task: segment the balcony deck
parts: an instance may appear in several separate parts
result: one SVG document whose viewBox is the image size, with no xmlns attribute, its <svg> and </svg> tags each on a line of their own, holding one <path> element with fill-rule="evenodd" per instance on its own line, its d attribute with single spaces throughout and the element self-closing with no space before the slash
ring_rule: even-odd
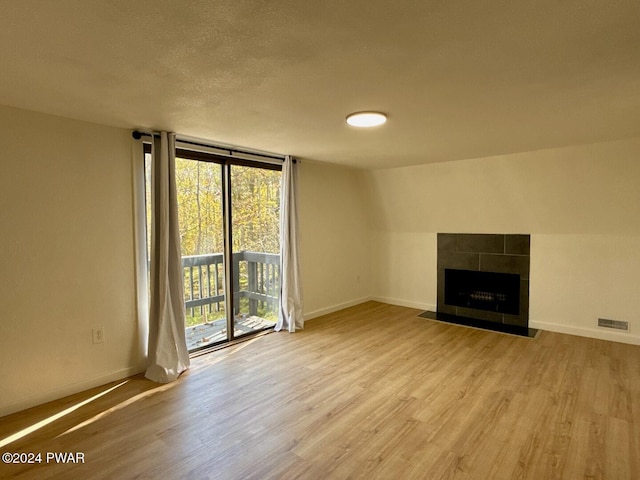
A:
<svg viewBox="0 0 640 480">
<path fill-rule="evenodd" d="M 185 306 L 188 317 L 202 323 L 198 325 L 186 327 L 187 346 L 190 351 L 227 340 L 227 327 L 225 318 L 208 320 L 207 316 L 212 317 L 224 316 L 225 304 L 224 281 L 224 257 L 222 253 L 182 256 L 185 291 Z M 277 312 L 280 286 L 280 258 L 278 254 L 243 251 L 232 254 L 234 277 L 232 282 L 233 290 L 233 310 L 235 314 L 235 337 L 274 326 L 275 322 L 261 317 L 267 312 Z"/>
<path fill-rule="evenodd" d="M 208 322 L 200 325 L 192 326 L 186 328 L 186 340 L 189 352 L 190 351 L 227 340 L 227 330 L 226 319 L 220 319 L 212 322 Z M 275 322 L 256 316 L 241 316 L 240 318 L 236 318 L 234 336 L 237 337 L 244 334 L 269 328 L 274 326 Z"/>
</svg>

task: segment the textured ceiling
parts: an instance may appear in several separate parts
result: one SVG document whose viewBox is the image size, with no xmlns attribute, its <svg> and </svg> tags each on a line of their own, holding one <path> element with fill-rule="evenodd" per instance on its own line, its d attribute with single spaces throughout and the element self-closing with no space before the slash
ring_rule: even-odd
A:
<svg viewBox="0 0 640 480">
<path fill-rule="evenodd" d="M 296 1 L 114 0 L 1 1 L 0 32 L 0 104 L 19 107 L 118 127 L 167 129 L 188 136 L 323 161 L 367 168 L 381 168 L 486 156 L 622 138 L 640 135 L 640 1 L 564 0 L 522 2 L 510 0 L 419 1 L 357 0 Z M 365 108 L 388 112 L 387 125 L 369 130 L 356 130 L 344 123 L 345 114 Z"/>
</svg>

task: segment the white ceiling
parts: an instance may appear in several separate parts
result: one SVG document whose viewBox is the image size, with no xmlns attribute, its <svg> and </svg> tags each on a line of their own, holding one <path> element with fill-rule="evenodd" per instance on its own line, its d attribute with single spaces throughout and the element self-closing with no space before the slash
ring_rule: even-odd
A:
<svg viewBox="0 0 640 480">
<path fill-rule="evenodd" d="M 338 0 L 293 1 L 199 0 L 3 0 L 0 17 L 0 104 L 120 127 L 165 129 L 189 136 L 317 160 L 367 168 L 380 168 L 469 158 L 609 140 L 640 135 L 640 1 L 636 0 L 442 0 L 438 1 Z M 387 125 L 366 131 L 345 125 L 345 114 L 367 108 L 389 113 Z"/>
</svg>

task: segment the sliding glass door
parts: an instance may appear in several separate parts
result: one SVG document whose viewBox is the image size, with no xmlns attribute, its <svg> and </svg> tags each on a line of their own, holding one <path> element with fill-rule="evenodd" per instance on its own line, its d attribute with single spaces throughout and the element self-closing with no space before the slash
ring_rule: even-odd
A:
<svg viewBox="0 0 640 480">
<path fill-rule="evenodd" d="M 234 335 L 236 336 L 274 326 L 277 320 L 279 289 L 280 291 L 279 258 L 279 216 L 280 194 L 280 171 L 269 170 L 238 165 L 230 165 L 231 191 L 231 215 L 233 255 L 234 325 Z"/>
<path fill-rule="evenodd" d="M 237 337 L 272 327 L 276 323 L 280 288 L 279 245 L 280 165 L 264 164 L 199 152 L 178 149 L 176 156 L 176 177 L 186 315 L 186 337 L 189 351 L 194 351 L 232 340 Z M 147 175 L 147 199 L 150 198 L 150 168 L 151 156 L 147 153 L 145 160 Z M 148 225 L 152 213 L 147 205 Z"/>
<path fill-rule="evenodd" d="M 190 351 L 227 340 L 226 324 L 225 281 L 223 248 L 224 244 L 222 196 L 222 168 L 219 164 L 176 157 L 176 187 L 177 191 L 186 315 L 186 334 L 187 344 Z"/>
</svg>

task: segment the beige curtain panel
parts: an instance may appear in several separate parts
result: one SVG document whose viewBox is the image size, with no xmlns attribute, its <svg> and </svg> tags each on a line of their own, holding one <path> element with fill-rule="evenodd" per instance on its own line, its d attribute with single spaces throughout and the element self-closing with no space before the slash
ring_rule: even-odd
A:
<svg viewBox="0 0 640 480">
<path fill-rule="evenodd" d="M 182 269 L 175 178 L 175 133 L 161 132 L 159 140 L 154 137 L 152 151 L 152 207 L 150 281 L 150 307 L 148 353 L 149 351 L 148 366 L 145 377 L 156 382 L 167 383 L 177 379 L 179 375 L 189 367 L 189 356 L 185 336 L 185 313 L 183 289 L 183 273 Z"/>
<path fill-rule="evenodd" d="M 281 183 L 280 230 L 281 287 L 279 317 L 274 330 L 279 331 L 285 329 L 292 333 L 299 329 L 304 328 L 303 301 L 299 259 L 298 206 L 298 180 L 297 169 L 299 164 L 291 157 L 287 155 L 283 163 Z"/>
</svg>

